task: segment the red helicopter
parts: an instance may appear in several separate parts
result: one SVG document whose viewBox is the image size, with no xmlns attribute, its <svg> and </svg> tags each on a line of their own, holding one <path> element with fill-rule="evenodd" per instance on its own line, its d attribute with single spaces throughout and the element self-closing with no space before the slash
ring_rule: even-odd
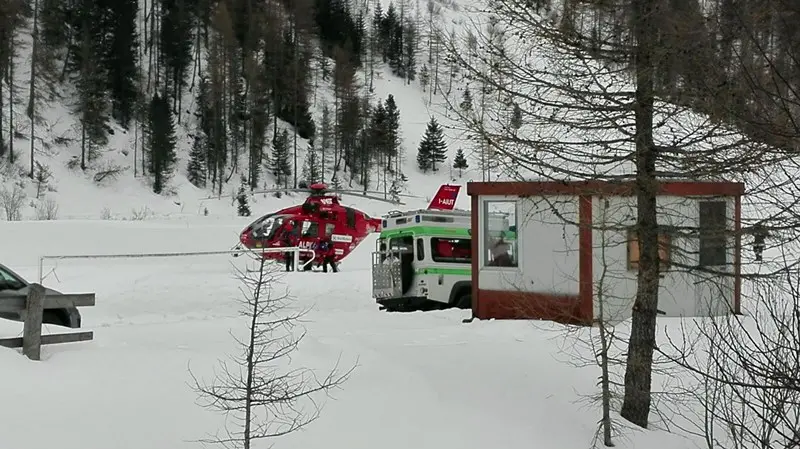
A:
<svg viewBox="0 0 800 449">
<path fill-rule="evenodd" d="M 368 214 L 353 208 L 341 205 L 337 195 L 328 193 L 328 187 L 323 183 L 315 183 L 308 186 L 310 193 L 303 204 L 289 207 L 263 216 L 248 225 L 240 234 L 240 245 L 255 251 L 264 248 L 286 247 L 284 237 L 289 233 L 293 233 L 298 247 L 302 248 L 315 249 L 323 238 L 329 238 L 332 245 L 333 262 L 337 263 L 348 255 L 369 233 L 380 232 L 382 220 L 378 218 L 371 218 Z M 281 252 L 263 253 L 264 258 L 280 261 L 284 260 L 285 255 Z M 309 260 L 309 255 L 300 253 L 301 267 Z M 314 257 L 314 263 L 322 264 L 323 256 L 319 254 Z M 309 269 L 311 264 L 306 265 Z"/>
</svg>

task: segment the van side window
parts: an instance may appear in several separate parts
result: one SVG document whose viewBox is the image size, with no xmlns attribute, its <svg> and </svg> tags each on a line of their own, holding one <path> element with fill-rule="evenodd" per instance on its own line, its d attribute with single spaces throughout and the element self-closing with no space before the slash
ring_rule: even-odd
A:
<svg viewBox="0 0 800 449">
<path fill-rule="evenodd" d="M 471 239 L 457 238 L 459 239 L 447 238 L 431 238 L 432 258 L 435 262 L 458 263 L 471 263 Z"/>
<path fill-rule="evenodd" d="M 417 260 L 420 261 L 424 260 L 425 256 L 424 245 L 424 240 L 420 238 L 416 240 L 416 242 Z"/>
</svg>

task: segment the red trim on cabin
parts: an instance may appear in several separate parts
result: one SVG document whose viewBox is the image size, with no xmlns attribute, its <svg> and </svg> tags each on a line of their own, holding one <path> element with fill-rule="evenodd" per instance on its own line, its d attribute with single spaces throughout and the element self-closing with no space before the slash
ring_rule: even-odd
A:
<svg viewBox="0 0 800 449">
<path fill-rule="evenodd" d="M 733 308 L 735 314 L 741 314 L 741 287 L 742 283 L 741 272 L 741 242 L 742 238 L 741 229 L 741 215 L 742 213 L 741 196 L 735 196 L 734 219 L 735 242 L 734 251 L 734 289 Z"/>
<path fill-rule="evenodd" d="M 479 196 L 472 196 L 471 201 L 471 291 L 472 317 L 474 318 L 479 316 L 477 307 L 479 294 L 478 286 L 479 258 L 481 256 L 479 246 L 478 238 L 480 225 L 479 222 Z"/>
<path fill-rule="evenodd" d="M 470 182 L 467 186 L 468 195 L 478 195 L 482 196 L 497 195 L 523 196 L 530 195 L 576 195 L 631 196 L 635 194 L 636 185 L 633 181 L 615 182 L 593 181 L 541 181 L 537 182 Z M 741 196 L 744 192 L 744 184 L 733 182 L 701 182 L 675 181 L 659 183 L 658 195 L 687 196 Z"/>
<path fill-rule="evenodd" d="M 635 182 L 574 181 L 566 182 L 545 181 L 541 182 L 468 182 L 466 191 L 472 198 L 471 230 L 473 239 L 472 250 L 472 316 L 481 319 L 540 319 L 572 324 L 592 325 L 594 319 L 593 303 L 594 299 L 592 223 L 593 202 L 594 196 L 631 196 L 635 194 Z M 570 195 L 579 197 L 579 295 L 552 294 L 537 292 L 502 291 L 479 289 L 479 244 L 475 241 L 480 231 L 478 210 L 481 196 L 531 196 L 536 195 Z M 734 224 L 735 228 L 734 283 L 734 313 L 740 313 L 741 291 L 741 197 L 744 192 L 744 184 L 731 182 L 664 182 L 659 185 L 658 195 L 681 196 L 726 196 L 735 198 Z"/>
<path fill-rule="evenodd" d="M 527 319 L 534 318 L 572 324 L 580 324 L 576 318 L 581 314 L 581 307 L 580 295 L 559 295 L 543 293 L 494 290 L 478 290 L 477 301 L 473 301 L 476 319 Z"/>
<path fill-rule="evenodd" d="M 579 261 L 579 293 L 580 301 L 579 312 L 575 319 L 583 324 L 591 325 L 594 319 L 593 310 L 593 243 L 592 239 L 593 233 L 592 227 L 593 213 L 593 196 L 583 195 L 579 197 Z"/>
</svg>

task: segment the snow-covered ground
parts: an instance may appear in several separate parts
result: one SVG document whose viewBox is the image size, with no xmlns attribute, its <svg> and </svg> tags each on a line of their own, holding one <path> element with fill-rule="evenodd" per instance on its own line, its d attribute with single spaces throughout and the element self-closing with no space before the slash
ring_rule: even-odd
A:
<svg viewBox="0 0 800 449">
<path fill-rule="evenodd" d="M 568 361 L 574 357 L 571 340 L 560 326 L 547 323 L 496 321 L 461 323 L 469 312 L 453 310 L 426 313 L 388 314 L 377 309 L 371 297 L 370 256 L 375 237 L 367 239 L 343 263 L 341 273 L 289 273 L 282 280 L 299 307 L 313 307 L 306 319 L 308 334 L 293 361 L 315 369 L 331 368 L 340 357 L 343 368 L 358 364 L 351 378 L 326 401 L 321 417 L 304 431 L 279 441 L 279 448 L 323 447 L 404 449 L 453 447 L 483 449 L 488 447 L 562 449 L 590 447 L 599 413 L 598 406 L 581 402 L 581 396 L 596 392 L 597 368 L 577 368 Z M 0 443 L 20 449 L 86 449 L 127 448 L 172 449 L 199 446 L 195 441 L 221 429 L 221 417 L 197 406 L 189 372 L 208 380 L 216 363 L 237 351 L 229 331 L 244 332 L 248 323 L 237 317 L 239 288 L 231 263 L 245 263 L 228 255 L 154 259 L 100 259 L 45 261 L 45 285 L 67 292 L 97 292 L 97 306 L 83 309 L 84 328 L 96 331 L 93 342 L 43 346 L 43 360 L 33 363 L 14 350 L 0 350 L 3 371 L 0 393 L 4 406 L 0 408 Z M 180 221 L 120 221 L 108 220 L 7 223 L 0 239 L 4 262 L 31 280 L 36 277 L 39 255 L 227 249 L 245 220 L 197 217 Z M 630 431 L 617 447 L 688 448 L 691 442 L 659 431 Z M 22 324 L 2 320 L 0 328 L 3 337 L 19 336 Z M 64 331 L 47 325 L 46 332 Z"/>
</svg>

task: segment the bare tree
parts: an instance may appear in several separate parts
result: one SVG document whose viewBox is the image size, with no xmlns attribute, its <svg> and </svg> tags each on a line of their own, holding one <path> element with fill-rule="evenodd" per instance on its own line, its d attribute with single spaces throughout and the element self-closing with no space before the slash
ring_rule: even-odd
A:
<svg viewBox="0 0 800 449">
<path fill-rule="evenodd" d="M 633 304 L 622 416 L 639 426 L 647 427 L 651 406 L 651 388 L 656 319 L 659 305 L 660 236 L 666 229 L 682 238 L 697 239 L 698 227 L 677 219 L 663 227 L 664 210 L 657 210 L 656 198 L 661 180 L 762 180 L 788 156 L 771 147 L 742 135 L 732 124 L 695 114 L 689 106 L 658 101 L 654 76 L 661 60 L 686 48 L 669 45 L 658 36 L 673 33 L 667 26 L 680 17 L 671 16 L 665 21 L 653 0 L 611 2 L 617 7 L 632 6 L 627 26 L 598 34 L 585 23 L 586 5 L 570 2 L 561 17 L 543 16 L 525 0 L 495 0 L 486 11 L 474 11 L 469 20 L 473 24 L 462 35 L 443 43 L 451 56 L 457 58 L 472 92 L 483 90 L 471 108 L 457 108 L 458 99 L 444 98 L 457 120 L 453 127 L 482 149 L 482 156 L 502 165 L 507 178 L 523 180 L 533 178 L 561 180 L 633 181 L 636 206 L 632 210 L 640 257 L 636 271 L 638 289 Z M 519 109 L 519 119 L 510 127 L 508 99 Z M 698 265 L 674 263 L 672 270 L 696 271 Z M 495 38 L 499 31 L 506 36 L 508 42 Z M 722 271 L 734 272 L 729 261 Z"/>
<path fill-rule="evenodd" d="M 232 358 L 234 363 L 220 362 L 221 369 L 211 383 L 202 383 L 192 374 L 195 389 L 207 408 L 226 414 L 226 428 L 224 434 L 219 433 L 203 442 L 219 444 L 227 448 L 250 448 L 254 441 L 284 436 L 304 427 L 320 417 L 320 408 L 314 398 L 319 394 L 328 392 L 341 386 L 355 368 L 343 372 L 336 366 L 321 378 L 308 368 L 298 368 L 282 371 L 285 362 L 298 350 L 305 333 L 299 323 L 306 311 L 292 310 L 288 302 L 288 291 L 280 294 L 276 291 L 281 271 L 258 254 L 254 266 L 236 270 L 243 285 L 242 315 L 248 320 L 247 333 L 243 339 L 235 338 L 242 352 Z"/>
<path fill-rule="evenodd" d="M 729 91 L 716 114 L 734 122 L 743 132 L 771 145 L 769 165 L 750 162 L 754 166 L 743 173 L 751 187 L 743 202 L 742 232 L 732 237 L 748 240 L 753 256 L 743 257 L 741 291 L 746 300 L 742 316 L 704 321 L 683 331 L 683 335 L 669 335 L 669 344 L 661 345 L 661 352 L 695 375 L 694 397 L 700 405 L 699 411 L 687 417 L 691 428 L 704 439 L 708 449 L 795 448 L 800 445 L 800 271 L 800 183 L 796 180 L 800 169 L 800 154 L 796 151 L 800 128 L 796 120 L 800 106 L 796 69 L 800 56 L 796 35 L 786 18 L 800 13 L 797 4 L 780 1 L 773 3 L 723 3 L 725 12 L 711 21 L 723 36 L 721 53 L 733 82 L 724 86 Z M 790 48 L 793 35 L 795 46 Z"/>
</svg>

